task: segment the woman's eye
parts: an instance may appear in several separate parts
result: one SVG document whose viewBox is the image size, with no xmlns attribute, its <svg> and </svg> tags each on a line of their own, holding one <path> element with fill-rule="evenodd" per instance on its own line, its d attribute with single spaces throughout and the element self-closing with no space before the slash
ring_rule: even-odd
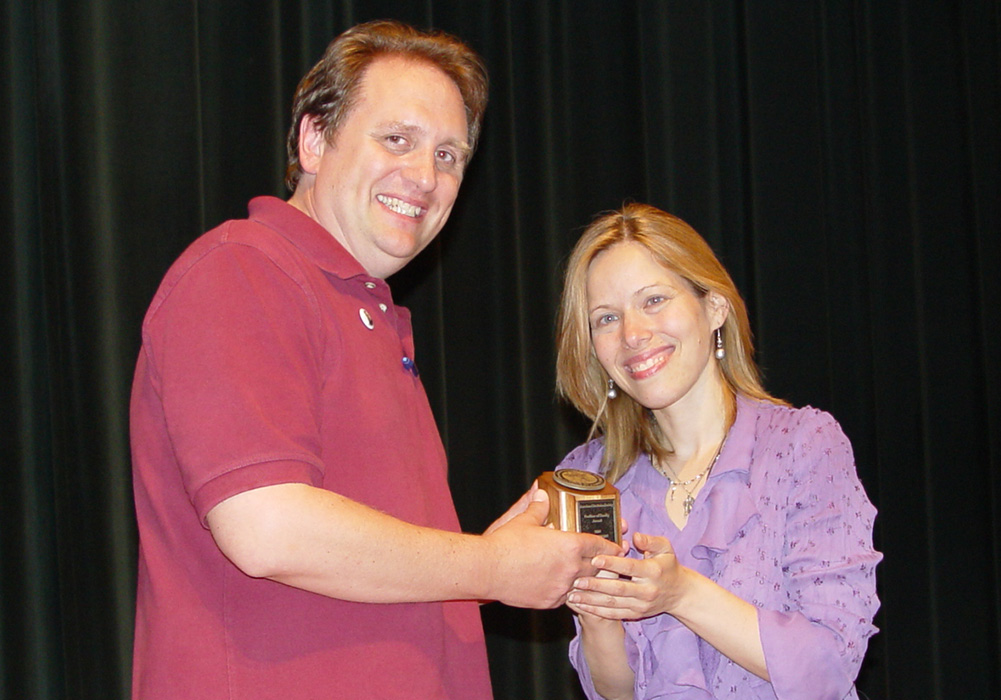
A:
<svg viewBox="0 0 1001 700">
<path fill-rule="evenodd" d="M 648 298 L 647 302 L 647 306 L 656 306 L 662 303 L 666 300 L 666 297 L 662 295 L 655 295 Z"/>
<path fill-rule="evenodd" d="M 593 324 L 595 328 L 606 326 L 611 323 L 613 323 L 617 320 L 617 316 L 614 314 L 608 313 L 610 314 L 604 314 L 595 318 Z"/>
</svg>

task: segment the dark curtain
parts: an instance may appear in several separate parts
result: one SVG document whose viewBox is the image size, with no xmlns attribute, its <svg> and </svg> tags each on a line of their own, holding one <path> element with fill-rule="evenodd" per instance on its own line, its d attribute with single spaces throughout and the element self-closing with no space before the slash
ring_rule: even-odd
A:
<svg viewBox="0 0 1001 700">
<path fill-rule="evenodd" d="M 586 425 L 553 397 L 553 331 L 561 262 L 592 215 L 630 200 L 647 201 L 686 218 L 712 242 L 748 301 L 768 386 L 777 396 L 832 411 L 854 443 L 861 478 L 880 512 L 875 540 L 887 558 L 878 571 L 882 609 L 858 686 L 868 698 L 989 698 L 1001 696 L 1001 399 L 998 265 L 1001 261 L 1001 9 L 998 0 L 886 2 L 860 0 L 532 2 L 270 0 L 255 3 L 147 0 L 2 0 L 2 292 L 0 525 L 0 699 L 124 698 L 128 695 L 137 543 L 131 497 L 127 405 L 142 316 L 167 265 L 203 230 L 244 213 L 246 200 L 261 193 L 281 195 L 288 107 L 295 84 L 333 36 L 354 22 L 388 16 L 460 34 L 484 55 L 492 75 L 492 96 L 483 139 L 450 222 L 433 248 L 391 282 L 415 314 L 419 363 L 450 455 L 453 493 L 465 529 L 478 532 L 583 437 Z M 577 683 L 565 656 L 570 621 L 565 611 L 533 613 L 492 604 L 483 608 L 497 698 L 575 698 Z"/>
</svg>

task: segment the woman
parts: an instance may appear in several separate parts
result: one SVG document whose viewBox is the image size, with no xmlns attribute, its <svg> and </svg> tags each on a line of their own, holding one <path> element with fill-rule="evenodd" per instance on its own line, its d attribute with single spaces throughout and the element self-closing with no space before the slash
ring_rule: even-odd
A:
<svg viewBox="0 0 1001 700">
<path fill-rule="evenodd" d="M 601 473 L 620 488 L 622 515 L 634 533 L 628 557 L 599 556 L 593 562 L 606 576 L 579 579 L 567 602 L 577 616 L 578 635 L 571 643 L 570 656 L 589 698 L 855 698 L 854 683 L 870 636 L 877 631 L 871 623 L 878 606 L 874 568 L 882 556 L 871 547 L 874 510 L 857 477 L 850 444 L 833 417 L 812 408 L 795 409 L 765 392 L 755 365 L 746 308 L 729 275 L 700 236 L 681 220 L 647 205 L 632 204 L 597 219 L 582 236 L 569 260 L 559 322 L 557 382 L 560 392 L 593 421 L 603 436 L 576 448 L 560 466 Z"/>
</svg>

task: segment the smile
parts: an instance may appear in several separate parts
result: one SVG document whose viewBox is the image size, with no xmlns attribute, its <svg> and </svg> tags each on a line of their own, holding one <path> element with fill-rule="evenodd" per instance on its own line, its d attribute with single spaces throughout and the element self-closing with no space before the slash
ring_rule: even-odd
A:
<svg viewBox="0 0 1001 700">
<path fill-rule="evenodd" d="M 376 199 L 392 211 L 399 214 L 413 218 L 416 218 L 425 212 L 423 208 L 418 206 L 409 204 L 399 199 L 382 195 L 376 195 Z"/>
<path fill-rule="evenodd" d="M 644 379 L 658 372 L 667 362 L 671 352 L 666 352 L 660 351 L 647 358 L 637 362 L 626 364 L 625 369 L 632 378 L 637 379 Z"/>
</svg>

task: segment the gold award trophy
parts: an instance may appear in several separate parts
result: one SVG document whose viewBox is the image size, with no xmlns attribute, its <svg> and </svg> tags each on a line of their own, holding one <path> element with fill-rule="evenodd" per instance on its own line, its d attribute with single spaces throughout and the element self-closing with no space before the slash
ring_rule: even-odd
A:
<svg viewBox="0 0 1001 700">
<path fill-rule="evenodd" d="M 562 531 L 594 534 L 621 545 L 618 489 L 599 475 L 577 469 L 561 469 L 554 472 L 550 471 L 542 473 L 538 479 L 538 485 L 549 493 L 550 509 L 547 523 L 552 523 Z"/>
</svg>

